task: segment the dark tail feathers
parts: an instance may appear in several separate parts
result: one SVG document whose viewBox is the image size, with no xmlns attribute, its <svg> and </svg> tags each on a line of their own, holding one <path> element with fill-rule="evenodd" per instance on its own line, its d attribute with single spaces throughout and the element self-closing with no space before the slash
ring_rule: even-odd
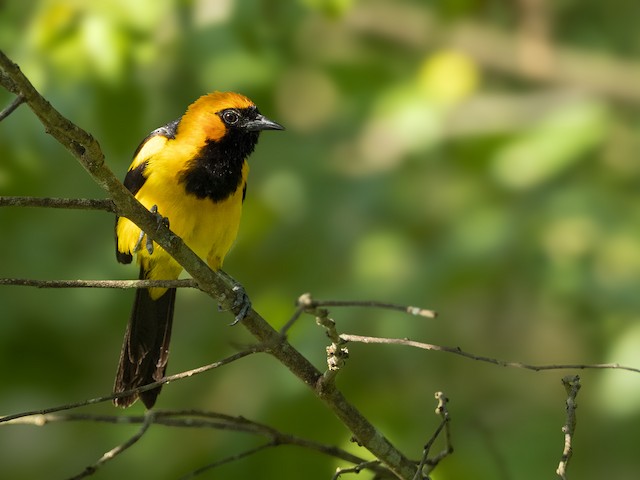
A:
<svg viewBox="0 0 640 480">
<path fill-rule="evenodd" d="M 130 319 L 126 330 L 120 357 L 114 388 L 114 393 L 118 393 L 154 382 L 164 377 L 167 364 L 176 292 L 175 288 L 169 289 L 158 299 L 154 300 L 150 297 L 148 289 L 136 289 L 136 295 Z M 139 397 L 148 409 L 152 408 L 162 387 L 158 387 L 138 394 L 121 397 L 114 399 L 114 405 L 121 407 L 129 407 Z M 141 267 L 140 278 L 145 278 Z"/>
</svg>

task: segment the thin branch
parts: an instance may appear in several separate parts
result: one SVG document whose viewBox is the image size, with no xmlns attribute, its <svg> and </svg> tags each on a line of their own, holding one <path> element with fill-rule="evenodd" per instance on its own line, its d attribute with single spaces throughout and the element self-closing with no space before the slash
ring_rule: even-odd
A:
<svg viewBox="0 0 640 480">
<path fill-rule="evenodd" d="M 165 377 L 158 381 L 126 391 L 115 394 L 90 399 L 64 405 L 37 410 L 27 411 L 0 417 L 0 424 L 14 421 L 23 417 L 38 415 L 46 415 L 52 413 L 73 409 L 94 404 L 107 402 L 119 397 L 147 391 L 170 382 L 180 380 L 226 365 L 251 354 L 263 351 L 263 347 L 259 346 L 255 346 L 227 357 L 217 362 L 169 376 Z"/>
<path fill-rule="evenodd" d="M 282 432 L 270 426 L 242 417 L 237 417 L 215 412 L 210 412 L 195 410 L 187 410 L 185 411 L 159 411 L 160 418 L 164 425 L 175 426 L 197 426 L 219 428 L 223 425 L 225 429 L 229 427 L 235 430 L 262 435 L 270 439 L 278 445 L 294 445 L 309 449 L 353 463 L 358 463 L 365 460 L 337 447 L 324 444 Z M 186 416 L 187 424 L 171 423 L 176 420 L 180 421 L 185 419 Z"/>
<path fill-rule="evenodd" d="M 132 436 L 125 442 L 108 451 L 95 463 L 85 468 L 81 473 L 70 478 L 69 480 L 78 480 L 92 475 L 102 466 L 107 462 L 113 459 L 133 445 L 145 434 L 152 423 L 153 423 L 155 414 L 151 409 L 145 413 L 143 424 L 137 433 Z"/>
<path fill-rule="evenodd" d="M 6 118 L 14 112 L 19 106 L 25 102 L 24 96 L 18 95 L 7 107 L 0 112 L 0 122 Z"/>
<path fill-rule="evenodd" d="M 343 475 L 348 473 L 352 473 L 359 474 L 362 470 L 371 468 L 376 466 L 380 464 L 380 460 L 374 460 L 370 461 L 364 461 L 352 467 L 344 468 L 337 468 L 335 474 L 332 476 L 332 480 L 337 480 Z"/>
<path fill-rule="evenodd" d="M 536 371 L 568 369 L 616 369 L 628 371 L 636 373 L 640 373 L 640 368 L 625 366 L 615 363 L 593 364 L 560 364 L 538 365 L 519 362 L 506 361 L 490 357 L 478 355 L 461 350 L 459 347 L 450 347 L 413 341 L 408 339 L 375 337 L 346 334 L 339 335 L 344 341 L 371 344 L 386 344 L 407 346 L 427 350 L 450 353 L 474 360 L 489 363 L 503 367 L 519 368 Z"/>
<path fill-rule="evenodd" d="M 449 413 L 446 405 L 449 399 L 441 392 L 436 392 L 435 397 L 437 401 L 437 406 L 434 412 L 441 417 L 441 422 L 425 445 L 423 450 L 423 454 L 418 466 L 416 473 L 413 480 L 420 480 L 423 478 L 429 478 L 428 475 L 442 459 L 449 455 L 453 452 L 453 447 L 451 443 L 450 430 L 449 424 L 450 420 Z M 434 457 L 429 458 L 430 451 L 437 438 L 439 437 L 443 430 L 445 433 L 445 448 Z"/>
<path fill-rule="evenodd" d="M 62 198 L 42 197 L 11 196 L 0 196 L 0 207 L 36 207 L 66 209 L 99 210 L 113 213 L 117 212 L 113 200 L 107 199 Z"/>
<path fill-rule="evenodd" d="M 23 286 L 41 288 L 112 288 L 122 289 L 159 287 L 168 288 L 200 288 L 194 279 L 164 280 L 40 280 L 13 278 L 0 278 L 0 286 Z"/>
<path fill-rule="evenodd" d="M 564 377 L 562 381 L 568 396 L 566 403 L 566 407 L 567 419 L 565 425 L 561 428 L 564 435 L 564 447 L 561 460 L 556 471 L 557 475 L 563 480 L 567 480 L 567 468 L 573 452 L 573 448 L 572 444 L 576 426 L 576 413 L 577 405 L 576 398 L 581 386 L 579 375 L 570 375 Z"/>
<path fill-rule="evenodd" d="M 276 447 L 277 443 L 272 441 L 264 444 L 227 457 L 199 468 L 181 477 L 180 480 L 184 480 L 193 478 L 212 469 L 234 461 L 239 460 L 269 448 Z"/>
<path fill-rule="evenodd" d="M 447 407 L 448 399 L 443 392 L 436 392 L 435 397 L 438 403 L 434 412 L 441 417 L 442 421 L 438 428 L 425 447 L 427 455 L 436 439 L 444 428 L 445 440 L 445 446 L 441 452 L 431 458 L 426 458 L 426 463 L 429 467 L 428 471 L 431 472 L 437 466 L 440 461 L 452 453 L 453 453 L 453 446 L 451 440 L 450 417 Z"/>
<path fill-rule="evenodd" d="M 344 301 L 334 300 L 314 300 L 308 292 L 299 297 L 298 304 L 306 309 L 314 309 L 320 307 L 367 307 L 392 310 L 407 313 L 411 315 L 429 318 L 437 318 L 437 312 L 419 307 L 409 306 L 371 300 L 361 301 L 348 300 Z"/>
<path fill-rule="evenodd" d="M 296 309 L 291 317 L 280 330 L 279 333 L 281 337 L 285 338 L 288 331 L 295 323 L 299 319 L 301 315 L 305 311 L 305 307 L 299 304 L 298 304 Z"/>
<path fill-rule="evenodd" d="M 363 307 L 384 309 L 403 312 L 414 316 L 418 316 L 428 318 L 436 318 L 438 313 L 433 310 L 425 309 L 419 307 L 409 306 L 377 301 L 359 301 L 349 300 L 345 301 L 331 300 L 317 300 L 313 299 L 310 293 L 304 293 L 298 299 L 296 303 L 297 308 L 292 316 L 280 330 L 280 334 L 284 336 L 287 332 L 299 318 L 302 313 L 307 313 L 315 315 L 316 308 L 325 307 Z"/>
<path fill-rule="evenodd" d="M 283 432 L 272 427 L 240 416 L 233 416 L 217 412 L 197 410 L 155 410 L 153 421 L 156 425 L 181 428 L 204 428 L 253 434 L 262 436 L 270 440 L 276 446 L 286 445 L 302 447 L 314 451 L 355 464 L 362 464 L 365 460 L 338 447 L 321 443 Z M 37 415 L 15 419 L 6 423 L 13 425 L 43 426 L 50 423 L 71 422 L 93 422 L 123 425 L 143 424 L 147 417 L 140 415 L 105 415 L 70 413 L 64 414 L 53 414 Z M 368 467 L 379 473 L 390 472 L 377 461 Z"/>
</svg>

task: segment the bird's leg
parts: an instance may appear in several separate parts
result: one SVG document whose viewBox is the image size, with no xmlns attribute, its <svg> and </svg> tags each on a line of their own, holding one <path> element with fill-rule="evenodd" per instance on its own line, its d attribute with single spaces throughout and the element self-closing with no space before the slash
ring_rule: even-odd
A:
<svg viewBox="0 0 640 480">
<path fill-rule="evenodd" d="M 141 249 L 143 238 L 147 237 L 146 240 L 145 247 L 149 255 L 153 254 L 154 248 L 153 244 L 153 240 L 148 237 L 145 232 L 141 230 L 139 237 L 133 251 L 135 253 Z M 168 229 L 169 225 L 169 218 L 165 217 L 158 213 L 158 209 L 157 205 L 153 205 L 149 211 L 156 216 L 156 220 L 158 224 L 158 229 L 161 225 L 165 225 Z"/>
<path fill-rule="evenodd" d="M 232 284 L 232 291 L 236 294 L 231 309 L 234 311 L 238 310 L 238 312 L 235 316 L 235 320 L 229 325 L 234 326 L 245 318 L 252 307 L 251 301 L 243 286 L 238 281 L 222 270 L 218 270 L 219 273 Z M 220 304 L 218 309 L 222 310 L 222 306 Z"/>
</svg>

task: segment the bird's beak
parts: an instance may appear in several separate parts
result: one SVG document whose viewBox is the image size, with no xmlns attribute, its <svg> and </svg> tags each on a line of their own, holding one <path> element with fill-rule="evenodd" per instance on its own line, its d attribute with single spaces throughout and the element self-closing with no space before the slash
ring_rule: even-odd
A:
<svg viewBox="0 0 640 480">
<path fill-rule="evenodd" d="M 285 128 L 281 125 L 271 120 L 260 114 L 258 114 L 256 118 L 248 121 L 243 126 L 246 130 L 251 131 L 274 130 L 284 130 Z"/>
</svg>

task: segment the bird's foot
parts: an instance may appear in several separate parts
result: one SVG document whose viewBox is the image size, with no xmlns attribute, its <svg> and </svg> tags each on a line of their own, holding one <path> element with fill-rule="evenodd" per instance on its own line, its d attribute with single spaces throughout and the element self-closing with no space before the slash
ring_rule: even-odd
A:
<svg viewBox="0 0 640 480">
<path fill-rule="evenodd" d="M 232 290 L 236 293 L 236 297 L 233 304 L 233 312 L 238 311 L 233 322 L 229 325 L 233 326 L 235 325 L 244 319 L 252 308 L 252 304 L 250 299 L 244 288 L 241 284 L 237 283 L 235 284 Z"/>
<path fill-rule="evenodd" d="M 234 321 L 229 326 L 234 326 L 244 319 L 252 308 L 252 304 L 250 299 L 243 286 L 224 271 L 219 270 L 219 273 L 223 275 L 232 285 L 232 290 L 235 294 L 235 298 L 231 306 L 230 310 L 236 313 Z M 219 310 L 225 309 L 219 304 Z"/>
<path fill-rule="evenodd" d="M 141 230 L 139 237 L 133 251 L 135 253 L 141 249 L 143 240 L 146 237 L 145 247 L 149 255 L 153 254 L 154 248 L 153 240 L 146 235 L 144 231 Z M 150 210 L 151 213 L 155 215 L 157 223 L 157 229 L 162 225 L 169 227 L 169 219 L 165 217 L 158 213 L 158 209 L 157 205 L 153 205 Z"/>
</svg>

